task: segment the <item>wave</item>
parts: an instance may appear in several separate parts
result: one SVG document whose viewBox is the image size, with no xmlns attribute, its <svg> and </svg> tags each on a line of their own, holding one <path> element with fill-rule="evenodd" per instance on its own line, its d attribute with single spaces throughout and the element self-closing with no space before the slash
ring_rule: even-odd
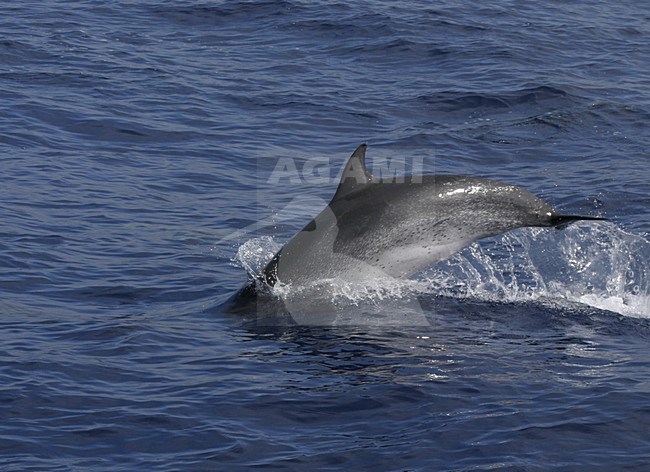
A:
<svg viewBox="0 0 650 472">
<path fill-rule="evenodd" d="M 300 9 L 300 5 L 291 2 L 280 0 L 262 0 L 247 2 L 239 1 L 227 2 L 217 5 L 176 5 L 172 7 L 157 7 L 153 9 L 155 14 L 179 24 L 184 25 L 236 24 L 240 21 L 248 22 L 254 19 L 272 18 L 285 15 Z"/>
<path fill-rule="evenodd" d="M 578 97 L 570 94 L 561 88 L 544 85 L 527 88 L 508 93 L 494 94 L 484 94 L 455 91 L 449 91 L 419 96 L 416 100 L 439 111 L 457 113 L 462 111 L 480 109 L 488 109 L 492 111 L 496 109 L 508 109 L 522 105 L 528 108 L 536 106 L 557 107 L 575 103 Z"/>
</svg>

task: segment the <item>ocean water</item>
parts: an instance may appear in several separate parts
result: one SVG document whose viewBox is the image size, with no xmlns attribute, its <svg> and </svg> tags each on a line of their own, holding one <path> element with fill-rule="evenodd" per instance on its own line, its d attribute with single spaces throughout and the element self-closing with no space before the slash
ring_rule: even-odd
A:
<svg viewBox="0 0 650 472">
<path fill-rule="evenodd" d="M 650 18 L 643 2 L 497 2 L 277 1 L 4 1 L 0 21 L 0 345 L 0 469 L 4 471 L 266 470 L 364 470 L 645 471 L 650 463 L 650 130 Z M 264 305 L 232 311 L 228 302 L 269 257 L 328 202 L 337 186 L 337 174 L 354 148 L 365 141 L 374 172 L 424 171 L 482 176 L 519 184 L 565 212 L 605 216 L 609 222 L 576 224 L 562 231 L 524 229 L 478 243 L 409 281 L 382 281 L 354 286 L 329 280 L 321 303 L 296 302 L 291 287 L 279 295 L 290 307 L 290 316 L 280 316 Z"/>
</svg>

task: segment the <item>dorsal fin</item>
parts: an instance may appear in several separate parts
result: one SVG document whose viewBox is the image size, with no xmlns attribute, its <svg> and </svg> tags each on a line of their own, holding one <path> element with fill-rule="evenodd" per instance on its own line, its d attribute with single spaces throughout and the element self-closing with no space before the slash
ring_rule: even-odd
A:
<svg viewBox="0 0 650 472">
<path fill-rule="evenodd" d="M 343 171 L 340 183 L 332 201 L 343 198 L 359 190 L 373 181 L 373 176 L 367 170 L 365 164 L 365 153 L 367 145 L 362 143 L 354 152 L 348 161 Z"/>
</svg>

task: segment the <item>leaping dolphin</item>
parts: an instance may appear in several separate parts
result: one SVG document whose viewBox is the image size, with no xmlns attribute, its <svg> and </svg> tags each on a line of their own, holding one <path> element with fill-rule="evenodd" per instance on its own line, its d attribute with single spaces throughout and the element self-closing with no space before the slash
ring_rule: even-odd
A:
<svg viewBox="0 0 650 472">
<path fill-rule="evenodd" d="M 603 220 L 596 217 L 559 214 L 548 204 L 518 186 L 482 178 L 448 175 L 424 175 L 406 176 L 402 182 L 376 178 L 367 171 L 365 164 L 366 144 L 358 147 L 347 162 L 337 191 L 328 206 L 288 242 L 271 260 L 258 278 L 272 287 L 276 283 L 303 285 L 309 282 L 332 278 L 353 281 L 375 276 L 407 277 L 453 255 L 476 240 L 500 234 L 521 227 L 558 227 L 580 220 Z"/>
</svg>

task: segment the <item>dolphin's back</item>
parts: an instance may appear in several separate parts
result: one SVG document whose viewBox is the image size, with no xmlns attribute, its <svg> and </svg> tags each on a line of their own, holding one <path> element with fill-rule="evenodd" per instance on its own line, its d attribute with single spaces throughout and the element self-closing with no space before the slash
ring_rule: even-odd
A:
<svg viewBox="0 0 650 472">
<path fill-rule="evenodd" d="M 343 253 L 377 267 L 391 276 L 408 276 L 441 260 L 448 258 L 473 241 L 524 226 L 549 226 L 548 220 L 553 211 L 551 207 L 530 193 L 518 187 L 487 179 L 448 175 L 424 175 L 406 179 L 403 183 L 379 182 L 356 194 L 351 201 L 332 202 L 329 207 L 336 217 L 337 236 L 334 242 L 334 252 Z"/>
<path fill-rule="evenodd" d="M 447 175 L 426 175 L 409 178 L 401 183 L 378 181 L 341 198 L 336 198 L 277 254 L 264 272 L 268 282 L 303 283 L 310 281 L 338 277 L 351 279 L 382 275 L 405 277 L 449 257 L 473 241 L 522 226 L 547 225 L 543 215 L 550 215 L 552 208 L 521 188 L 486 179 Z"/>
<path fill-rule="evenodd" d="M 451 256 L 473 241 L 525 226 L 550 226 L 585 218 L 559 215 L 552 207 L 529 192 L 517 186 L 483 178 L 448 175 L 418 175 L 392 180 L 376 179 L 365 170 L 365 147 L 360 147 L 352 156 L 346 166 L 337 192 L 328 206 L 286 244 L 267 266 L 260 278 L 272 286 L 278 281 L 301 285 L 312 281 L 333 278 L 352 280 L 378 276 L 405 277 Z"/>
</svg>

